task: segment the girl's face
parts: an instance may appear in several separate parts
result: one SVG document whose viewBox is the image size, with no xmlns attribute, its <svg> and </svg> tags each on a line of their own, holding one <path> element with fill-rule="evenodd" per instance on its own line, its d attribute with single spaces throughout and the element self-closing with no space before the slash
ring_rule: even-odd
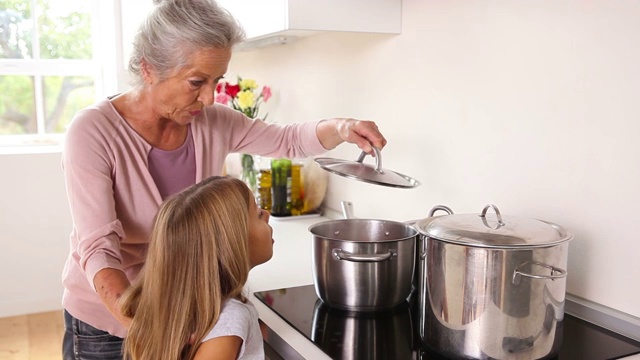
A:
<svg viewBox="0 0 640 360">
<path fill-rule="evenodd" d="M 256 204 L 254 199 L 249 209 L 249 246 L 250 266 L 254 267 L 267 261 L 273 256 L 273 245 L 274 241 L 272 237 L 273 230 L 268 223 L 271 214 L 267 211 L 262 209 Z"/>
<path fill-rule="evenodd" d="M 208 106 L 214 104 L 215 89 L 217 84 L 223 77 L 226 72 L 231 56 L 231 48 L 209 48 L 195 51 L 191 56 L 189 63 L 183 68 L 177 69 L 166 79 L 161 81 L 151 69 L 148 73 L 151 81 L 150 91 L 153 101 L 153 111 L 157 118 L 170 120 L 183 125 L 190 123 L 202 110 L 203 106 Z"/>
</svg>

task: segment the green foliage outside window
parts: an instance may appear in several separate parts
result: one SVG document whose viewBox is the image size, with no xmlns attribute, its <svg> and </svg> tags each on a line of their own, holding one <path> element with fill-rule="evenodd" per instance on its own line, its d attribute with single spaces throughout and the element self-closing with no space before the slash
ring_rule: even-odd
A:
<svg viewBox="0 0 640 360">
<path fill-rule="evenodd" d="M 36 132 L 35 125 L 35 103 L 33 83 L 33 77 L 19 75 L 13 76 L 0 76 L 0 94 L 2 94 L 0 104 L 0 135 L 23 134 L 31 134 Z"/>
<path fill-rule="evenodd" d="M 40 70 L 51 64 L 46 61 L 65 62 L 92 59 L 92 2 L 85 0 L 36 0 L 37 9 L 31 9 L 31 0 L 1 0 L 0 5 L 0 60 L 9 61 L 20 66 L 22 60 L 34 61 Z M 0 68 L 0 135 L 19 134 L 52 133 L 62 133 L 74 114 L 80 109 L 95 101 L 94 78 L 86 74 L 68 75 L 44 74 L 40 76 L 10 73 Z M 36 118 L 36 81 L 40 81 L 45 119 L 41 123 L 44 128 L 38 129 L 38 122 Z M 34 25 L 38 30 L 39 56 L 33 50 L 33 43 Z M 33 20 L 36 13 L 37 19 Z"/>
</svg>

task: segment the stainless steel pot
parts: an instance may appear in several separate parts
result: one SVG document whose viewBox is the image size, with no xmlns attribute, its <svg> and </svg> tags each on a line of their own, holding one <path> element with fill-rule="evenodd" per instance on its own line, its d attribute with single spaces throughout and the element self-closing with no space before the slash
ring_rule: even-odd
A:
<svg viewBox="0 0 640 360">
<path fill-rule="evenodd" d="M 333 359 L 411 359 L 413 347 L 412 326 L 412 319 L 409 305 L 406 301 L 390 310 L 369 312 L 341 310 L 330 306 L 318 299 L 315 305 L 313 319 L 311 338 L 313 342 L 317 344 Z"/>
<path fill-rule="evenodd" d="M 424 344 L 433 350 L 449 358 L 498 359 L 540 359 L 554 357 L 560 348 L 566 286 L 568 243 L 574 236 L 558 225 L 539 220 L 502 216 L 495 205 L 487 205 L 480 214 L 445 215 L 422 220 L 415 225 L 421 235 L 422 256 L 426 259 L 420 264 L 419 301 L 419 331 Z M 488 214 L 488 209 L 493 209 L 496 214 Z"/>
<path fill-rule="evenodd" d="M 400 304 L 410 295 L 415 261 L 415 245 L 418 235 L 417 229 L 399 222 L 368 219 L 342 219 L 323 222 L 311 226 L 309 230 L 312 234 L 312 255 L 314 284 L 318 297 L 327 303 L 338 308 L 363 311 L 387 309 Z"/>
</svg>

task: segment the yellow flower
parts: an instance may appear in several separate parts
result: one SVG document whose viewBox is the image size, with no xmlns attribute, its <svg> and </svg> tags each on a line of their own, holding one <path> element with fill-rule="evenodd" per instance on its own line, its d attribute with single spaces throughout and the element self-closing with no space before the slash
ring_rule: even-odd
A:
<svg viewBox="0 0 640 360">
<path fill-rule="evenodd" d="M 253 92 L 249 90 L 245 90 L 238 93 L 237 98 L 238 103 L 239 107 L 243 110 L 253 107 L 255 103 L 255 97 Z"/>
<path fill-rule="evenodd" d="M 242 90 L 252 90 L 257 88 L 258 86 L 255 80 L 251 79 L 241 79 L 239 83 L 240 86 Z"/>
</svg>

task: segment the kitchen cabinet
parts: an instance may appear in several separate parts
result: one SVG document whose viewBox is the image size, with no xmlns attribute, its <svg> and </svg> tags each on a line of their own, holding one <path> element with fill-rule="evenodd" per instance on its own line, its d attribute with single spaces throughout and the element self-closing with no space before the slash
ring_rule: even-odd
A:
<svg viewBox="0 0 640 360">
<path fill-rule="evenodd" d="M 218 0 L 219 4 L 229 11 L 241 24 L 245 30 L 248 39 L 239 47 L 246 49 L 290 41 L 297 37 L 307 36 L 327 31 L 401 34 L 402 0 L 236 0 Z M 145 14 L 154 7 L 151 0 L 117 1 L 122 18 L 123 62 L 127 65 L 132 40 L 137 27 Z"/>
<path fill-rule="evenodd" d="M 250 0 L 218 0 L 219 4 L 229 10 L 243 26 L 247 35 L 247 43 L 263 42 L 269 38 L 306 36 L 326 31 L 361 32 L 399 34 L 401 30 L 401 0 Z"/>
</svg>

